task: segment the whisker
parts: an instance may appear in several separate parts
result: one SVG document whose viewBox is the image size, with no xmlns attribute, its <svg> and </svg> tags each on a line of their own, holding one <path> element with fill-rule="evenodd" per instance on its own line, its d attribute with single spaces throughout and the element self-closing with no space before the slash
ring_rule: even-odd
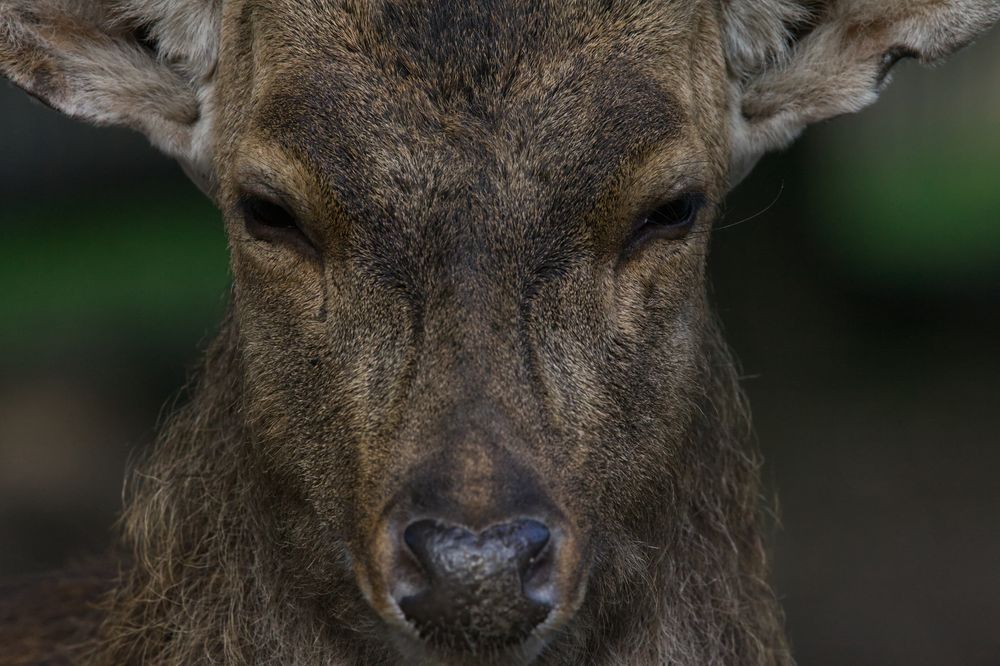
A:
<svg viewBox="0 0 1000 666">
<path fill-rule="evenodd" d="M 772 209 L 778 202 L 784 191 L 785 187 L 784 181 L 782 181 L 776 194 L 772 201 L 759 211 L 747 217 L 736 222 L 730 223 L 715 227 L 715 230 L 719 231 L 729 229 L 754 220 L 764 215 Z"/>
</svg>

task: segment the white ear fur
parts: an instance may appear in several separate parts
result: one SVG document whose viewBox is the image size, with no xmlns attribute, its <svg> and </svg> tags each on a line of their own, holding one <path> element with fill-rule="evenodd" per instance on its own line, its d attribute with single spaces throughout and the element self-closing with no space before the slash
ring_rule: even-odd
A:
<svg viewBox="0 0 1000 666">
<path fill-rule="evenodd" d="M 215 0 L 41 0 L 0 0 L 0 74 L 48 105 L 68 115 L 97 124 L 125 126 L 142 132 L 162 151 L 180 161 L 185 170 L 210 196 L 214 190 L 211 137 L 213 79 L 218 31 L 217 9 Z"/>
<path fill-rule="evenodd" d="M 812 14 L 803 11 L 804 3 L 785 0 L 728 0 L 727 46 L 730 62 L 733 113 L 731 173 L 734 184 L 743 178 L 764 153 L 790 144 L 809 124 L 862 109 L 876 101 L 893 65 L 902 57 L 913 57 L 930 64 L 962 48 L 1000 19 L 1000 0 L 829 0 L 812 4 Z M 806 34 L 796 41 L 791 38 L 791 30 Z"/>
</svg>

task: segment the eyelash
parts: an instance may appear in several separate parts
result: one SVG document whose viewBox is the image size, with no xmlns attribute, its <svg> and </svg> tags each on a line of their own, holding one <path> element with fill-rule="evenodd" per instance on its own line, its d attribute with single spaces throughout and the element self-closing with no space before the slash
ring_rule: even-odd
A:
<svg viewBox="0 0 1000 666">
<path fill-rule="evenodd" d="M 633 231 L 627 246 L 628 251 L 633 251 L 648 242 L 659 239 L 675 241 L 680 240 L 687 236 L 693 228 L 708 199 L 701 193 L 693 192 L 684 194 L 659 205 L 639 217 L 633 227 Z"/>
</svg>

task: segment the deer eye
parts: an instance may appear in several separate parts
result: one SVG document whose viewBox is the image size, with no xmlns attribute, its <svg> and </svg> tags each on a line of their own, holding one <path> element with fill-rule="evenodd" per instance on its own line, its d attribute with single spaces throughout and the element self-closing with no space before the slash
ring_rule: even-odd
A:
<svg viewBox="0 0 1000 666">
<path fill-rule="evenodd" d="M 274 201 L 253 195 L 243 195 L 239 201 L 239 210 L 243 217 L 248 234 L 254 239 L 274 244 L 286 245 L 310 257 L 318 257 L 318 250 L 302 228 L 294 215 L 283 205 Z"/>
<path fill-rule="evenodd" d="M 631 240 L 628 247 L 631 251 L 653 239 L 680 240 L 690 232 L 706 202 L 705 195 L 698 193 L 687 193 L 661 204 L 641 216 L 634 225 Z"/>
</svg>

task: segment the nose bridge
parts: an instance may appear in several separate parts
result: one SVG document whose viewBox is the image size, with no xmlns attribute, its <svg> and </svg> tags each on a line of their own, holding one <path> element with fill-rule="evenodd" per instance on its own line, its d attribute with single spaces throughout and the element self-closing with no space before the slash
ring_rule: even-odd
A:
<svg viewBox="0 0 1000 666">
<path fill-rule="evenodd" d="M 531 467 L 529 457 L 525 455 L 527 439 L 519 427 L 495 408 L 467 401 L 458 405 L 456 409 L 441 413 L 412 435 L 418 438 L 412 444 L 427 452 L 422 462 L 410 471 L 404 500 L 413 512 L 446 520 L 473 528 L 483 528 L 516 515 L 535 516 L 549 514 L 551 508 L 545 490 Z"/>
<path fill-rule="evenodd" d="M 530 358 L 523 333 L 523 307 L 530 270 L 528 221 L 530 204 L 514 196 L 515 187 L 493 161 L 484 156 L 480 169 L 449 180 L 448 196 L 438 196 L 426 210 L 424 233 L 412 237 L 419 269 L 419 336 L 403 432 L 404 444 L 419 452 L 419 459 L 434 461 L 430 469 L 407 475 L 431 490 L 423 495 L 447 501 L 456 510 L 484 519 L 504 505 L 516 506 L 511 494 L 540 494 L 523 483 L 538 424 L 532 397 Z"/>
<path fill-rule="evenodd" d="M 453 266 L 425 297 L 421 314 L 421 340 L 413 375 L 412 407 L 421 414 L 433 416 L 435 421 L 427 426 L 452 443 L 469 446 L 501 444 L 508 447 L 524 437 L 531 420 L 526 412 L 531 394 L 531 376 L 522 319 L 524 291 L 520 286 L 521 279 L 516 267 L 499 265 L 496 258 L 464 254 L 453 259 Z"/>
<path fill-rule="evenodd" d="M 456 294 L 453 301 L 428 314 L 424 324 L 424 341 L 415 383 L 423 398 L 435 402 L 481 432 L 501 425 L 507 430 L 516 417 L 521 394 L 528 389 L 527 357 L 521 332 L 520 309 L 516 294 L 500 294 L 494 299 L 503 303 L 490 303 L 490 294 L 481 291 L 470 294 Z M 476 289 L 473 285 L 463 289 Z"/>
<path fill-rule="evenodd" d="M 516 382 L 518 376 L 503 376 L 514 370 L 523 358 L 520 334 L 524 305 L 531 274 L 530 261 L 531 249 L 522 237 L 521 223 L 514 219 L 515 214 L 501 207 L 492 207 L 458 225 L 456 242 L 439 261 L 446 267 L 437 283 L 430 288 L 425 309 L 425 332 L 428 342 L 452 353 L 456 371 L 470 379 L 478 375 L 477 382 L 493 377 Z"/>
</svg>

